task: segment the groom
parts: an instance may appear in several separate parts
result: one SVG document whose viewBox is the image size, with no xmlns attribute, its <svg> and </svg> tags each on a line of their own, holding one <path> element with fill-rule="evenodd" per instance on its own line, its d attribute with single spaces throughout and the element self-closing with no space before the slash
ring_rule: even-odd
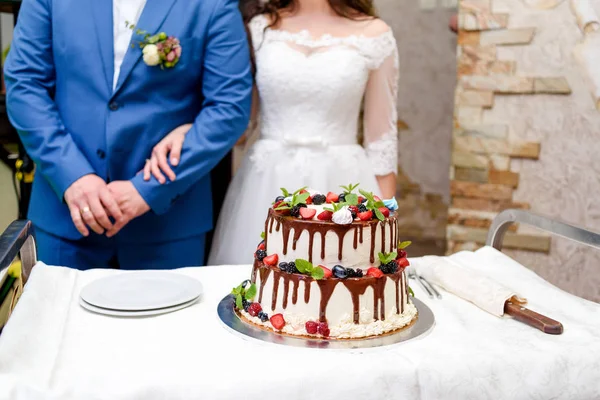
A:
<svg viewBox="0 0 600 400">
<path fill-rule="evenodd" d="M 229 150 L 244 131 L 249 119 L 252 81 L 246 33 L 235 0 L 23 0 L 12 44 L 5 66 L 8 113 L 37 169 L 28 216 L 35 224 L 39 258 L 46 263 L 84 269 L 95 267 L 146 268 L 171 268 L 203 264 L 204 234 L 212 228 L 210 171 Z M 154 179 L 146 183 L 140 173 L 154 145 L 171 131 L 187 131 L 181 159 L 175 165 L 176 180 L 162 186 Z"/>
</svg>

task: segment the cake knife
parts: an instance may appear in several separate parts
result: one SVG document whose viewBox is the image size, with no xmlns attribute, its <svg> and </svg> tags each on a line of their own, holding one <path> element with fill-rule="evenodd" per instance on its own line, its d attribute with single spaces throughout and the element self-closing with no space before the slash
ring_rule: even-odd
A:
<svg viewBox="0 0 600 400">
<path fill-rule="evenodd" d="M 550 318 L 528 309 L 518 304 L 512 303 L 510 300 L 505 302 L 504 312 L 519 321 L 530 326 L 540 330 L 545 333 L 557 335 L 563 333 L 563 326 L 561 323 Z"/>
</svg>

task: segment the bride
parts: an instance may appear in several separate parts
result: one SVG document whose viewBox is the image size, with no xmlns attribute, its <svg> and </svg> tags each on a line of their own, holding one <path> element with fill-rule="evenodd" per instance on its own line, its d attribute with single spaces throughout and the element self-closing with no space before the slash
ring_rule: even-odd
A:
<svg viewBox="0 0 600 400">
<path fill-rule="evenodd" d="M 260 4 L 251 2 L 240 6 L 248 24 L 256 69 L 252 124 L 258 124 L 260 136 L 247 152 L 229 188 L 218 222 L 209 259 L 209 265 L 249 264 L 263 230 L 267 211 L 283 187 L 292 192 L 301 187 L 314 188 L 324 194 L 342 192 L 339 186 L 359 181 L 361 188 L 390 200 L 396 193 L 397 147 L 396 103 L 398 78 L 398 55 L 393 33 L 383 21 L 375 17 L 371 0 L 273 0 Z M 162 182 L 166 181 L 161 170 L 173 180 L 175 175 L 166 162 L 167 156 L 176 161 L 185 135 L 185 130 L 169 135 L 155 147 L 151 161 L 146 164 L 144 173 L 147 180 L 151 174 Z M 358 142 L 361 122 L 362 126 L 362 146 Z"/>
</svg>

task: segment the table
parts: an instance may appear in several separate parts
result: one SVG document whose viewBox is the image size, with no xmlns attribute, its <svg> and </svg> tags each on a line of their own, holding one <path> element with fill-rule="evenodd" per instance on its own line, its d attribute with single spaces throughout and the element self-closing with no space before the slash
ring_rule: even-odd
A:
<svg viewBox="0 0 600 400">
<path fill-rule="evenodd" d="M 478 251 L 458 253 L 450 257 L 466 266 L 483 272 L 528 297 L 530 308 L 563 322 L 565 329 L 564 335 L 550 336 L 508 318 L 497 318 L 444 291 L 442 300 L 432 300 L 426 297 L 418 285 L 412 285 L 416 295 L 432 309 L 436 317 L 436 325 L 428 336 L 402 344 L 375 349 L 346 351 L 290 348 L 242 338 L 225 329 L 216 315 L 216 305 L 232 287 L 249 276 L 251 266 L 233 266 L 185 268 L 177 272 L 198 278 L 203 284 L 205 292 L 201 302 L 183 311 L 152 318 L 121 319 L 95 315 L 78 306 L 78 293 L 85 284 L 107 275 L 126 272 L 107 270 L 78 271 L 39 264 L 33 269 L 23 296 L 0 339 L 0 400 L 73 399 L 147 400 L 160 399 L 354 399 L 600 399 L 600 305 L 567 294 L 491 247 L 486 247 Z"/>
</svg>

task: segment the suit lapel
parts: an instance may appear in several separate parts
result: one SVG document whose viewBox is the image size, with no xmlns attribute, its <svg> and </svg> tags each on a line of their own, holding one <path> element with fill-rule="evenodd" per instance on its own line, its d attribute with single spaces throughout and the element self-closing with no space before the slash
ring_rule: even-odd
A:
<svg viewBox="0 0 600 400">
<path fill-rule="evenodd" d="M 176 0 L 147 0 L 147 1 L 136 27 L 152 35 L 158 33 L 169 12 Z M 142 51 L 137 44 L 142 38 L 134 32 L 131 40 L 136 42 L 134 47 L 129 47 L 123 60 L 114 94 L 118 92 L 135 66 L 142 56 Z M 150 68 L 159 68 L 157 67 L 147 67 Z M 168 35 L 170 32 L 164 32 Z"/>
<path fill-rule="evenodd" d="M 114 70 L 113 35 L 113 18 L 112 1 L 91 0 L 92 14 L 95 27 L 96 37 L 98 43 L 106 82 L 110 94 L 112 91 L 112 85 Z"/>
</svg>

